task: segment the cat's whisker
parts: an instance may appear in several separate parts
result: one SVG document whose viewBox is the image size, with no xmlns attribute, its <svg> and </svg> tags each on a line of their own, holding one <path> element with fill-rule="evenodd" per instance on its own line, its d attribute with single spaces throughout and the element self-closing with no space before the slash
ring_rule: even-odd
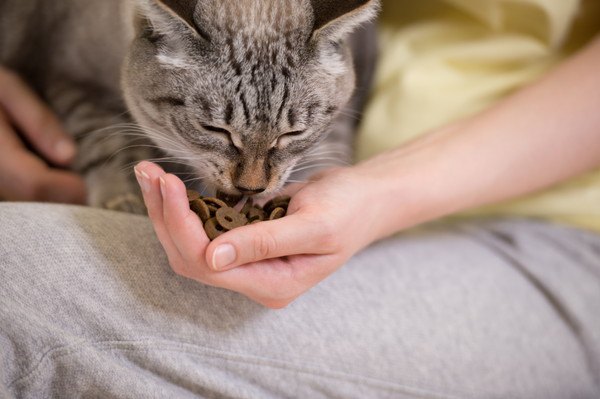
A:
<svg viewBox="0 0 600 399">
<path fill-rule="evenodd" d="M 174 151 L 185 153 L 190 153 L 186 146 L 170 137 L 169 135 L 158 130 L 147 126 L 135 124 L 121 124 L 117 125 L 114 125 L 106 129 L 115 129 L 120 130 L 112 133 L 112 135 L 119 134 L 126 135 L 132 137 L 138 137 L 148 139 L 153 139 L 158 142 L 162 142 L 169 145 L 169 149 Z"/>
<path fill-rule="evenodd" d="M 343 145 L 335 146 L 329 145 L 327 146 L 323 146 L 308 153 L 304 156 L 307 157 L 314 156 L 314 155 L 335 154 L 346 155 L 349 151 L 347 146 Z"/>
<path fill-rule="evenodd" d="M 210 177 L 211 176 L 205 175 L 207 176 L 199 176 L 199 177 L 182 180 L 185 184 L 188 184 L 193 182 L 202 181 Z"/>
<path fill-rule="evenodd" d="M 189 160 L 197 161 L 197 158 L 184 159 L 180 157 L 161 157 L 159 158 L 154 158 L 146 159 L 146 161 L 161 164 L 161 163 L 177 165 L 181 165 L 186 167 L 190 167 L 194 166 L 190 164 Z M 136 160 L 125 165 L 122 170 L 127 170 L 137 165 L 140 161 Z M 184 174 L 183 172 L 179 172 L 177 173 Z M 189 175 L 190 173 L 186 173 Z"/>
<path fill-rule="evenodd" d="M 292 174 L 307 170 L 318 168 L 332 167 L 339 167 L 340 165 L 333 164 L 329 163 L 324 163 L 320 164 L 317 164 L 309 166 L 307 166 L 295 169 L 292 170 Z"/>
<path fill-rule="evenodd" d="M 304 158 L 308 158 L 325 155 L 344 155 L 348 152 L 347 151 L 337 150 L 326 150 L 328 151 L 323 151 L 311 153 L 307 154 Z"/>
<path fill-rule="evenodd" d="M 362 118 L 363 114 L 363 113 L 358 111 L 346 109 L 342 110 L 337 113 L 340 115 L 346 116 L 354 120 L 359 120 Z"/>
<path fill-rule="evenodd" d="M 308 158 L 325 155 L 335 155 L 337 156 L 342 155 L 346 155 L 348 151 L 338 150 L 324 150 L 322 151 L 310 153 L 304 156 L 304 158 Z"/>
<path fill-rule="evenodd" d="M 350 166 L 352 164 L 348 162 L 334 157 L 320 157 L 322 158 L 318 158 L 297 163 L 296 166 L 302 166 L 311 164 L 316 162 L 325 161 L 339 162 L 341 164 L 346 166 Z"/>
</svg>

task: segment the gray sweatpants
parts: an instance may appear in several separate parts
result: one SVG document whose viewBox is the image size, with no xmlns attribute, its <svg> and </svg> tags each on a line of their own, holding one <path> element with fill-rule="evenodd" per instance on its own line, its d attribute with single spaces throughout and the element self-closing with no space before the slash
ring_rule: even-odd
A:
<svg viewBox="0 0 600 399">
<path fill-rule="evenodd" d="M 268 310 L 237 294 L 201 285 L 173 274 L 146 218 L 83 208 L 47 205 L 0 204 L 0 397 L 37 398 L 413 398 L 600 398 L 600 235 L 533 221 L 491 221 L 420 230 L 381 242 L 359 254 L 342 269 L 286 309 L 278 311 Z"/>
</svg>

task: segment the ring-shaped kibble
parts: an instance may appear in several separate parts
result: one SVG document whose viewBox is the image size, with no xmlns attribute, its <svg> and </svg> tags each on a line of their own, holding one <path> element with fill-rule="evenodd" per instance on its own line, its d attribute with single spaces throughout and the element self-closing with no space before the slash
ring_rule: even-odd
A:
<svg viewBox="0 0 600 399">
<path fill-rule="evenodd" d="M 197 214 L 203 223 L 207 223 L 205 222 L 211 217 L 211 213 L 208 207 L 205 202 L 200 199 L 196 199 L 198 200 L 193 201 L 190 205 L 191 210 Z"/>
<path fill-rule="evenodd" d="M 275 208 L 271 213 L 269 217 L 269 220 L 275 220 L 283 218 L 286 214 L 286 210 L 284 208 L 278 207 L 279 208 Z"/>
<path fill-rule="evenodd" d="M 210 216 L 215 218 L 217 210 L 221 208 L 216 207 L 212 205 L 207 205 L 207 207 L 209 210 Z"/>
<path fill-rule="evenodd" d="M 241 227 L 246 225 L 248 221 L 245 215 L 238 212 L 234 209 L 229 207 L 225 207 L 217 210 L 216 214 L 216 218 L 219 224 L 224 228 L 228 230 L 232 230 L 236 228 Z"/>
<path fill-rule="evenodd" d="M 213 197 L 206 197 L 208 198 L 203 198 L 203 200 L 209 207 L 212 206 L 216 208 L 217 209 L 228 206 L 225 202 L 217 198 Z"/>
<path fill-rule="evenodd" d="M 211 241 L 215 240 L 218 237 L 228 231 L 220 225 L 219 224 L 216 218 L 212 218 L 208 220 L 207 220 L 205 224 L 204 225 L 204 229 L 208 237 Z"/>
<path fill-rule="evenodd" d="M 264 221 L 267 217 L 267 215 L 265 211 L 257 207 L 252 207 L 246 214 L 247 217 L 249 221 L 259 220 L 260 221 Z"/>
<path fill-rule="evenodd" d="M 199 192 L 192 190 L 187 190 L 186 192 L 188 200 L 190 203 L 197 200 L 201 199 L 201 196 Z"/>
<path fill-rule="evenodd" d="M 217 194 L 217 198 L 222 201 L 226 203 L 229 207 L 233 207 L 239 203 L 243 197 L 242 195 L 236 194 L 229 194 L 218 190 Z"/>
<path fill-rule="evenodd" d="M 276 208 L 282 208 L 287 209 L 288 206 L 290 201 L 291 201 L 291 197 L 287 196 L 280 196 L 274 198 L 266 203 L 263 207 L 263 208 L 267 214 L 271 214 Z"/>
</svg>

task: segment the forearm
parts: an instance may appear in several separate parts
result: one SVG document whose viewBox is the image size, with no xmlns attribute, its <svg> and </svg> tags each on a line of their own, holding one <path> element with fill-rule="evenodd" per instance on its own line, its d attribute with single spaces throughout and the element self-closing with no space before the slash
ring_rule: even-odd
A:
<svg viewBox="0 0 600 399">
<path fill-rule="evenodd" d="M 484 113 L 442 131 L 433 133 L 403 147 L 377 157 L 358 166 L 357 170 L 365 176 L 373 176 L 372 187 L 382 200 L 390 204 L 389 213 L 381 234 L 385 235 L 416 224 L 459 211 L 516 197 L 540 190 L 599 166 L 600 162 L 600 77 L 597 71 L 600 60 L 600 40 L 596 40 L 587 49 L 575 56 L 539 82 L 525 89 Z"/>
</svg>

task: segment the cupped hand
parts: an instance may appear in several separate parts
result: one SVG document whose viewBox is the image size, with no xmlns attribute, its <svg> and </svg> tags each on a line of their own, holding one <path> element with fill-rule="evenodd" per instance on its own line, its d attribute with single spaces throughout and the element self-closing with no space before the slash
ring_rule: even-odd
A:
<svg viewBox="0 0 600 399">
<path fill-rule="evenodd" d="M 83 180 L 78 176 L 61 168 L 69 165 L 75 155 L 75 146 L 72 140 L 62 129 L 57 119 L 49 109 L 19 77 L 12 72 L 0 67 L 0 199 L 12 201 L 43 201 L 67 203 L 85 203 L 85 186 Z M 40 154 L 36 154 L 27 148 L 24 140 Z"/>
<path fill-rule="evenodd" d="M 259 223 L 235 229 L 210 242 L 205 233 L 201 222 L 194 212 L 190 210 L 183 182 L 175 176 L 167 174 L 155 164 L 144 162 L 136 167 L 136 172 L 155 231 L 167 254 L 170 264 L 176 273 L 209 285 L 236 291 L 269 308 L 285 307 L 308 290 L 333 273 L 358 251 L 380 237 L 380 226 L 373 221 L 381 220 L 381 207 L 373 206 L 373 198 L 361 177 L 350 168 L 334 169 L 313 177 L 311 183 L 299 187 L 289 206 L 288 216 L 278 220 Z"/>
</svg>

